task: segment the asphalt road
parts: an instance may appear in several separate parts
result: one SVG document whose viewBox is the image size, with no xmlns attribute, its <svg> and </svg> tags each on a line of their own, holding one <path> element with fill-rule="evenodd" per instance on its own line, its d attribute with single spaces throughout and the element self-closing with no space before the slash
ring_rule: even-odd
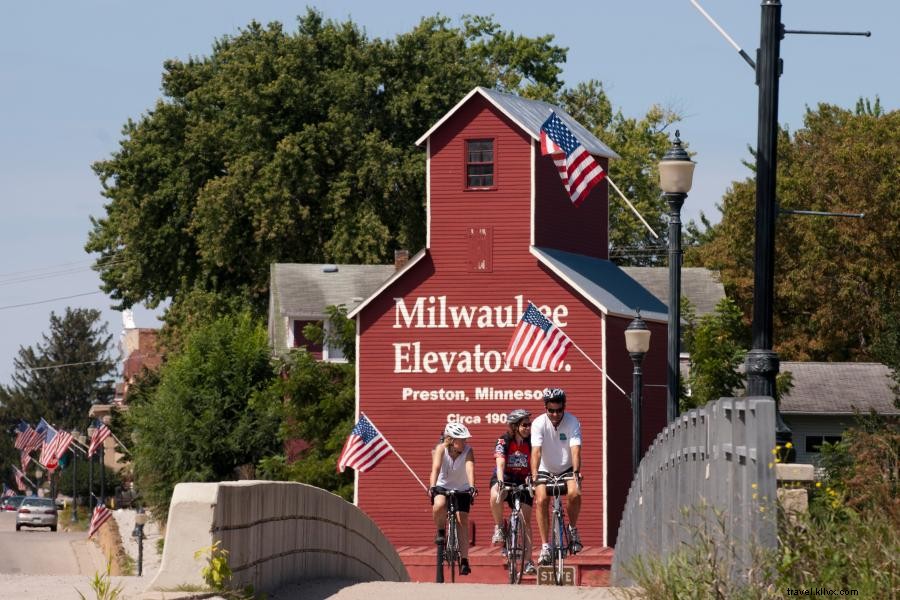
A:
<svg viewBox="0 0 900 600">
<path fill-rule="evenodd" d="M 0 516 L 0 573 L 5 574 L 38 575 L 84 575 L 94 573 L 102 562 L 100 554 L 92 544 L 87 544 L 85 532 L 68 533 L 63 531 L 65 523 L 55 533 L 46 528 L 29 528 L 23 527 L 21 531 L 15 531 L 15 512 L 2 512 Z"/>
</svg>

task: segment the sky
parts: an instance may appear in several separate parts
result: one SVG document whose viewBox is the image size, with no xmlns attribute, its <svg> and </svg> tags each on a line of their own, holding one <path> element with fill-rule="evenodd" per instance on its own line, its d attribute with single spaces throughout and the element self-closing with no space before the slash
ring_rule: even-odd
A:
<svg viewBox="0 0 900 600">
<path fill-rule="evenodd" d="M 0 145 L 0 384 L 9 384 L 16 354 L 21 346 L 34 346 L 48 330 L 51 311 L 62 314 L 67 307 L 97 308 L 117 341 L 123 320 L 99 288 L 100 280 L 90 268 L 93 258 L 83 250 L 93 217 L 104 216 L 104 199 L 90 165 L 116 151 L 125 121 L 138 118 L 160 98 L 161 67 L 166 59 L 209 55 L 215 38 L 236 33 L 250 22 L 280 21 L 291 32 L 307 4 L 268 0 L 42 1 L 6 0 L 0 6 Z M 589 79 L 601 80 L 614 106 L 630 117 L 641 117 L 653 103 L 675 108 L 686 116 L 678 126 L 697 163 L 693 187 L 683 210 L 683 220 L 696 219 L 702 210 L 714 223 L 720 219 L 716 206 L 732 181 L 748 178 L 748 146 L 755 145 L 758 94 L 752 69 L 687 0 L 570 1 L 560 4 L 531 1 L 389 1 L 337 0 L 310 4 L 332 19 L 353 19 L 370 37 L 389 38 L 411 29 L 422 17 L 439 13 L 457 20 L 463 14 L 491 14 L 504 29 L 531 36 L 554 34 L 556 43 L 569 49 L 562 78 L 569 87 Z M 859 97 L 880 97 L 884 109 L 895 111 L 900 103 L 900 81 L 895 72 L 900 53 L 900 3 L 877 0 L 783 0 L 782 20 L 788 30 L 872 31 L 872 38 L 790 35 L 781 44 L 785 70 L 780 82 L 779 122 L 795 130 L 801 127 L 804 111 L 822 101 L 852 108 Z M 760 1 L 698 0 L 706 10 L 751 57 L 759 45 Z M 134 316 L 138 327 L 158 327 L 157 311 L 137 306 Z"/>
</svg>

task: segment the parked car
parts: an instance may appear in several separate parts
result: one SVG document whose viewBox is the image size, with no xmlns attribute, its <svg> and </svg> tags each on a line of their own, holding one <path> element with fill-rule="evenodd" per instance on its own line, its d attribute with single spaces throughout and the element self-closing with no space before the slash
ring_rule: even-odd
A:
<svg viewBox="0 0 900 600">
<path fill-rule="evenodd" d="M 53 498 L 27 497 L 22 502 L 18 509 L 16 524 L 16 530 L 19 531 L 23 526 L 32 527 L 49 527 L 50 530 L 56 532 L 58 523 L 58 512 Z"/>
<path fill-rule="evenodd" d="M 23 496 L 9 496 L 11 497 L 4 498 L 0 504 L 0 510 L 9 511 L 17 511 L 25 497 Z"/>
</svg>

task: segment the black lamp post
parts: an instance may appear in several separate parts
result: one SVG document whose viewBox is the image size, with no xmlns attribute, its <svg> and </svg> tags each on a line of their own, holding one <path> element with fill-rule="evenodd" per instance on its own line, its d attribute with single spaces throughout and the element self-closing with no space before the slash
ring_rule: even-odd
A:
<svg viewBox="0 0 900 600">
<path fill-rule="evenodd" d="M 135 528 L 132 535 L 137 539 L 138 547 L 137 576 L 142 576 L 143 548 L 143 540 L 145 537 L 143 532 L 147 519 L 147 515 L 141 507 L 136 511 L 135 518 Z"/>
<path fill-rule="evenodd" d="M 94 459 L 92 455 L 87 457 L 89 466 L 88 475 L 88 511 L 92 512 L 95 505 L 94 499 L 93 476 Z M 92 425 L 87 428 L 88 439 L 92 441 L 96 429 Z"/>
<path fill-rule="evenodd" d="M 75 445 L 73 443 L 70 447 L 72 455 L 72 513 L 70 522 L 75 524 L 78 520 L 77 513 L 77 454 Z M 80 443 L 80 434 L 76 431 L 72 431 L 73 439 Z"/>
<path fill-rule="evenodd" d="M 651 333 L 645 322 L 641 319 L 639 309 L 636 318 L 627 326 L 625 333 L 625 344 L 634 365 L 632 393 L 631 397 L 633 430 L 632 457 L 633 473 L 636 474 L 640 463 L 641 455 L 641 413 L 642 391 L 642 361 L 649 348 Z"/>
<path fill-rule="evenodd" d="M 674 142 L 659 164 L 660 185 L 669 207 L 668 243 L 669 247 L 669 293 L 668 316 L 667 393 L 667 422 L 673 421 L 679 414 L 678 404 L 680 367 L 680 313 L 682 256 L 681 241 L 681 208 L 692 186 L 692 180 L 695 164 L 684 149 L 680 139 L 680 131 L 676 130 Z"/>
</svg>

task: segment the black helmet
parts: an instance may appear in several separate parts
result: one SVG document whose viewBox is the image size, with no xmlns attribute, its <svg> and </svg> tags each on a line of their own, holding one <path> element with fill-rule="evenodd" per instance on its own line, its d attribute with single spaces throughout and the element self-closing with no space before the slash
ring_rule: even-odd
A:
<svg viewBox="0 0 900 600">
<path fill-rule="evenodd" d="M 561 403 L 565 404 L 566 400 L 566 395 L 563 389 L 559 388 L 548 388 L 544 390 L 543 399 L 545 404 L 552 402 L 557 403 Z"/>
<path fill-rule="evenodd" d="M 517 424 L 524 419 L 530 416 L 532 414 L 524 409 L 516 409 L 508 414 L 507 419 L 507 423 L 511 425 Z"/>
</svg>

